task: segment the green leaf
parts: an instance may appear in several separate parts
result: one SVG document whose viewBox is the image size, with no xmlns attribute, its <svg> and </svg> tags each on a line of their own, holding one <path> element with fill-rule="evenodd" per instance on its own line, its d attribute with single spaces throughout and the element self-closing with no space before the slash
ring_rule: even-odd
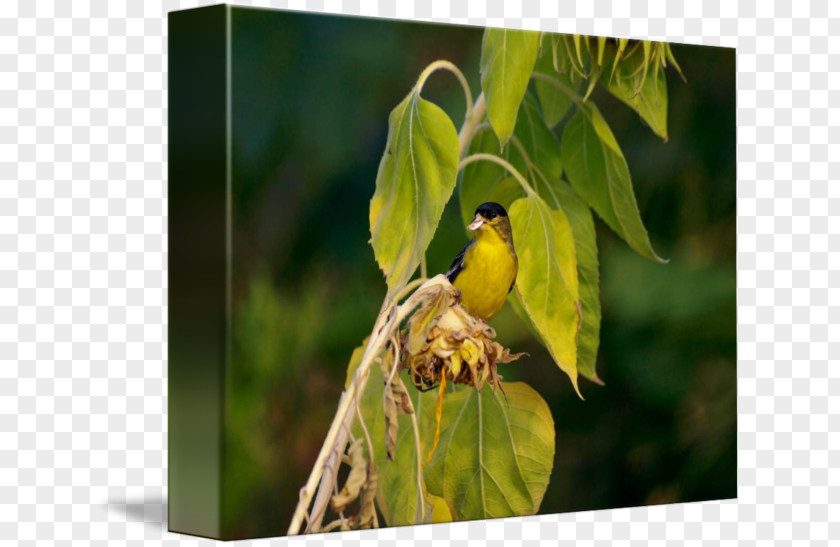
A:
<svg viewBox="0 0 840 547">
<path fill-rule="evenodd" d="M 603 60 L 607 38 L 598 36 L 597 39 L 597 66 L 600 67 L 603 65 Z"/>
<path fill-rule="evenodd" d="M 553 420 L 547 403 L 527 384 L 518 382 L 503 384 L 506 396 L 487 387 L 480 392 L 473 388 L 462 388 L 444 395 L 441 423 L 440 441 L 431 460 L 424 471 L 429 491 L 445 499 L 456 521 L 536 514 L 548 484 L 553 464 L 555 445 Z M 423 418 L 430 429 L 434 427 L 432 412 Z"/>
<path fill-rule="evenodd" d="M 411 278 L 434 234 L 446 203 L 451 195 L 456 182 L 459 143 L 456 130 L 447 114 L 434 104 L 421 98 L 414 89 L 390 114 L 387 145 L 379 166 L 375 190 L 370 207 L 371 242 L 378 264 L 386 276 L 389 293 L 402 286 Z"/>
<path fill-rule="evenodd" d="M 589 80 L 586 91 L 582 100 L 582 101 L 586 102 L 594 89 L 599 79 L 601 72 L 601 68 L 602 67 L 598 66 L 593 67 L 589 76 Z"/>
<path fill-rule="evenodd" d="M 523 148 L 532 165 L 540 170 L 542 175 L 552 180 L 562 177 L 563 169 L 560 144 L 554 134 L 547 125 L 540 112 L 535 99 L 528 93 L 522 103 L 514 135 Z M 518 147 L 512 146 L 509 161 L 528 178 L 532 178 L 536 174 L 530 172 L 527 162 L 517 159 Z"/>
<path fill-rule="evenodd" d="M 678 72 L 678 73 L 685 83 L 686 79 L 672 51 L 670 44 L 664 41 L 663 45 L 665 54 L 667 60 Z"/>
<path fill-rule="evenodd" d="M 581 49 L 580 45 L 581 35 L 575 33 L 572 37 L 578 62 L 582 71 L 584 68 L 584 64 L 581 53 Z"/>
<path fill-rule="evenodd" d="M 538 393 L 524 383 L 507 383 L 503 385 L 506 397 L 488 387 L 480 393 L 474 388 L 461 387 L 445 392 L 442 409 L 440 440 L 431 460 L 423 469 L 421 485 L 425 507 L 425 520 L 421 521 L 418 508 L 417 455 L 410 415 L 400 415 L 395 457 L 392 462 L 385 457 L 383 406 L 384 375 L 374 366 L 359 408 L 372 438 L 379 477 L 377 485 L 377 505 L 389 526 L 534 514 L 539 508 L 551 474 L 555 446 L 553 420 L 547 405 Z M 408 386 L 417 417 L 422 463 L 431 447 L 435 428 L 435 412 L 439 391 L 421 392 Z M 356 438 L 364 435 L 357 421 L 352 429 Z"/>
<path fill-rule="evenodd" d="M 559 36 L 546 34 L 543 38 L 542 53 L 535 66 L 534 71 L 552 76 L 564 84 L 571 90 L 575 90 L 580 80 L 572 69 L 567 55 L 564 50 L 565 44 Z M 535 80 L 535 86 L 544 117 L 549 127 L 553 128 L 559 123 L 572 104 L 571 98 L 565 93 L 550 83 L 540 80 Z"/>
<path fill-rule="evenodd" d="M 514 202 L 509 211 L 516 251 L 519 258 L 519 269 L 515 285 L 516 291 L 525 310 L 556 363 L 570 378 L 579 397 L 576 343 L 581 318 L 580 311 L 578 279 L 573 233 L 563 210 L 552 210 L 539 195 L 532 195 Z"/>
<path fill-rule="evenodd" d="M 526 90 L 537 57 L 539 46 L 539 32 L 493 28 L 486 28 L 483 38 L 480 64 L 481 78 L 481 86 L 486 98 L 488 119 L 503 146 L 514 130 L 518 109 Z"/>
<path fill-rule="evenodd" d="M 666 262 L 654 252 L 637 206 L 626 161 L 610 129 L 597 107 L 589 101 L 569 122 L 563 132 L 561 148 L 565 172 L 573 187 L 613 230 L 617 233 L 635 250 L 644 256 L 662 262 Z"/>
<path fill-rule="evenodd" d="M 599 339 L 601 316 L 601 308 L 599 296 L 599 266 L 596 235 L 591 209 L 566 182 L 557 180 L 546 186 L 540 186 L 538 192 L 552 208 L 563 208 L 573 233 L 579 285 L 579 296 L 581 305 L 582 319 L 581 327 L 577 339 L 577 371 L 586 378 L 598 384 L 602 383 L 596 372 L 596 362 Z"/>
<path fill-rule="evenodd" d="M 569 185 L 561 180 L 562 171 L 560 166 L 561 144 L 538 116 L 528 119 L 532 124 L 527 133 L 531 139 L 523 137 L 532 165 L 531 182 L 534 189 L 552 209 L 563 209 L 573 233 L 579 285 L 579 297 L 581 305 L 582 321 L 577 340 L 577 366 L 579 374 L 597 383 L 601 383 L 595 371 L 601 316 L 599 294 L 599 274 L 596 236 L 590 208 Z M 523 305 L 516 299 L 514 307 Z"/>
<path fill-rule="evenodd" d="M 642 42 L 646 46 L 642 52 L 636 52 L 627 58 L 619 61 L 615 74 L 611 77 L 604 72 L 601 78 L 602 84 L 616 97 L 636 111 L 653 132 L 667 141 L 668 137 L 667 130 L 667 86 L 664 70 L 658 59 L 653 62 L 645 61 L 650 54 L 650 47 L 649 42 Z M 608 49 L 610 58 L 615 56 L 615 49 L 611 45 Z M 657 44 L 657 48 L 663 48 L 662 44 Z"/>
<path fill-rule="evenodd" d="M 629 41 L 628 39 L 618 39 L 618 43 L 616 51 L 615 57 L 612 64 L 612 68 L 610 72 L 610 77 L 609 81 L 611 82 L 614 76 L 615 71 L 617 66 L 619 62 L 622 58 Z"/>
</svg>

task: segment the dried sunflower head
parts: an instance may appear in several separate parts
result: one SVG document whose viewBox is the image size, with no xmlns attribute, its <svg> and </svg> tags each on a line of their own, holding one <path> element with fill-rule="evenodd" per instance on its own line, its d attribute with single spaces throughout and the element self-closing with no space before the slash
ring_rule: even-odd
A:
<svg viewBox="0 0 840 547">
<path fill-rule="evenodd" d="M 496 364 L 511 362 L 521 357 L 524 353 L 513 354 L 494 340 L 496 333 L 490 326 L 467 312 L 459 305 L 459 292 L 447 282 L 435 285 L 409 320 L 407 326 L 401 368 L 408 367 L 412 381 L 418 389 L 428 389 L 442 380 L 475 386 L 480 390 L 487 381 L 494 389 L 501 386 L 501 377 L 497 374 Z"/>
</svg>

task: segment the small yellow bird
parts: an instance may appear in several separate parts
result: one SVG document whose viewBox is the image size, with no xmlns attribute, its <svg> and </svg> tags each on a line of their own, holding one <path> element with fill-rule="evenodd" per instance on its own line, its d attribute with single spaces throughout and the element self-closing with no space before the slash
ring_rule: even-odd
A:
<svg viewBox="0 0 840 547">
<path fill-rule="evenodd" d="M 511 225 L 506 211 L 499 203 L 487 202 L 476 208 L 474 220 L 468 225 L 468 229 L 476 232 L 476 236 L 464 248 L 455 259 L 446 275 L 455 288 L 461 292 L 461 304 L 468 313 L 485 321 L 491 320 L 502 307 L 508 294 L 513 287 L 518 269 L 518 259 L 514 248 Z"/>
</svg>

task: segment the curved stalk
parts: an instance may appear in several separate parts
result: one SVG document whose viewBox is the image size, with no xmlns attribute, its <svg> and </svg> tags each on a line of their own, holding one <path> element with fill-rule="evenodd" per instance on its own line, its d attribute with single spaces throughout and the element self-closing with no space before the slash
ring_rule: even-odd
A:
<svg viewBox="0 0 840 547">
<path fill-rule="evenodd" d="M 533 79 L 542 80 L 555 86 L 568 96 L 579 108 L 584 109 L 583 102 L 574 90 L 573 90 L 557 79 L 548 75 L 538 72 L 533 72 L 531 76 Z"/>
<path fill-rule="evenodd" d="M 489 161 L 501 166 L 511 174 L 521 185 L 528 195 L 535 195 L 535 191 L 531 187 L 527 181 L 518 171 L 515 167 L 505 160 L 492 154 L 484 153 L 477 153 L 466 157 L 459 163 L 458 168 L 459 172 L 467 165 L 476 161 Z"/>
<path fill-rule="evenodd" d="M 410 294 L 429 279 L 422 277 L 410 282 L 399 292 L 394 296 L 391 302 L 392 305 L 397 303 Z M 383 305 L 383 311 L 385 308 Z"/>
<path fill-rule="evenodd" d="M 478 131 L 482 124 L 480 123 L 486 111 L 486 101 L 483 93 L 481 93 L 476 101 L 473 109 L 465 121 L 459 134 L 459 157 L 463 156 L 472 138 Z"/>
<path fill-rule="evenodd" d="M 331 494 L 330 489 L 330 484 L 335 485 L 337 474 L 337 469 L 340 464 L 341 454 L 347 442 L 347 438 L 350 426 L 352 422 L 352 415 L 348 413 L 344 421 L 343 425 L 340 429 L 333 448 L 324 467 L 323 479 L 317 492 L 305 533 L 315 533 L 321 531 L 321 526 Z M 348 394 L 342 393 L 339 405 Z"/>
<path fill-rule="evenodd" d="M 446 60 L 438 60 L 433 62 L 424 69 L 419 78 L 415 87 L 419 94 L 431 74 L 437 70 L 444 69 L 454 74 L 459 81 L 464 91 L 466 103 L 466 118 L 470 117 L 474 107 L 471 91 L 468 83 L 465 77 L 458 67 L 451 62 Z"/>
<path fill-rule="evenodd" d="M 511 135 L 510 140 L 513 145 L 519 152 L 522 156 L 526 163 L 529 175 L 533 175 L 533 165 L 531 161 L 530 157 L 527 151 L 524 147 L 519 139 L 515 135 Z"/>
</svg>

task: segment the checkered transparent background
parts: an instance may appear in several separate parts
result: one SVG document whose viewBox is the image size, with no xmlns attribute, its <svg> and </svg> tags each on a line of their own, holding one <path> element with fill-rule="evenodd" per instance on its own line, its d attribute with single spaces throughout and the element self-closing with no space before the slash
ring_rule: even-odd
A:
<svg viewBox="0 0 840 547">
<path fill-rule="evenodd" d="M 0 3 L 0 385 L 0 538 L 14 540 L 127 540 L 206 542 L 165 532 L 166 420 L 166 12 L 199 5 L 194 2 L 4 2 Z M 589 545 L 624 539 L 652 543 L 816 540 L 817 544 L 840 540 L 840 327 L 840 255 L 840 188 L 840 136 L 840 4 L 828 1 L 690 2 L 684 8 L 672 2 L 523 2 L 410 2 L 311 0 L 237 4 L 680 41 L 738 47 L 738 102 L 739 500 L 546 516 L 275 540 L 296 545 L 445 540 L 474 545 L 512 540 L 551 545 L 558 539 Z"/>
</svg>

